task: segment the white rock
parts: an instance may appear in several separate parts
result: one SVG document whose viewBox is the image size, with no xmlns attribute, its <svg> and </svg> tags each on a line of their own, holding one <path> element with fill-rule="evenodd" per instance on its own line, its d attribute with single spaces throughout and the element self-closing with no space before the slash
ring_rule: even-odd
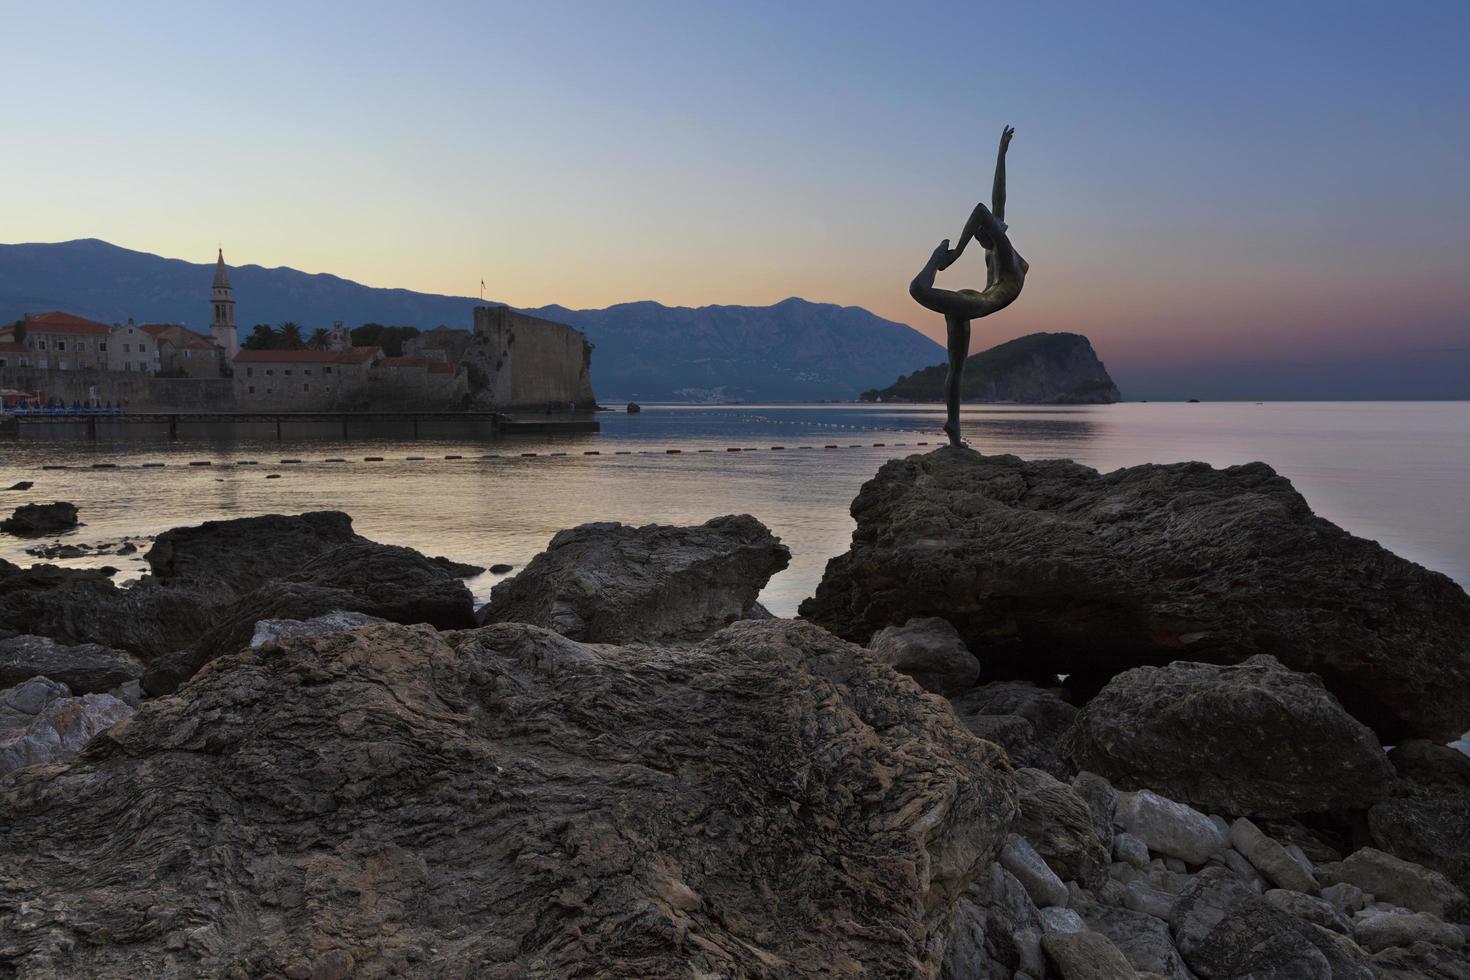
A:
<svg viewBox="0 0 1470 980">
<path fill-rule="evenodd" d="M 1049 906 L 1039 910 L 1045 931 L 1049 933 L 1056 932 L 1073 933 L 1087 931 L 1087 925 L 1080 915 L 1071 909 L 1057 906 Z"/>
<path fill-rule="evenodd" d="M 1143 791 L 1120 794 L 1115 819 L 1121 829 L 1141 839 L 1151 852 L 1180 859 L 1194 865 L 1203 865 L 1213 854 L 1227 847 L 1226 838 L 1208 816 L 1191 807 L 1168 799 L 1150 791 Z"/>
<path fill-rule="evenodd" d="M 1266 879 L 1278 887 L 1313 895 L 1318 894 L 1319 886 L 1312 874 L 1294 859 L 1283 846 L 1267 835 L 1246 818 L 1240 818 L 1230 827 L 1230 842 Z"/>
<path fill-rule="evenodd" d="M 384 619 L 357 612 L 336 611 L 306 620 L 270 619 L 257 621 L 249 648 L 256 649 L 270 643 L 275 643 L 292 638 L 328 635 L 368 625 L 386 623 Z"/>
<path fill-rule="evenodd" d="M 1016 834 L 1009 834 L 999 857 L 999 863 L 1019 881 L 1037 908 L 1052 906 L 1065 906 L 1070 898 L 1068 888 L 1048 866 L 1028 841 Z"/>
<path fill-rule="evenodd" d="M 1373 896 L 1364 892 L 1361 888 L 1347 882 L 1341 882 L 1321 889 L 1321 897 L 1339 911 L 1346 913 L 1352 913 L 1362 909 L 1373 902 Z"/>
<path fill-rule="evenodd" d="M 1444 919 L 1449 917 L 1449 913 L 1464 906 L 1467 898 L 1444 875 L 1378 850 L 1365 847 L 1353 853 L 1342 861 L 1323 865 L 1320 870 L 1327 883 L 1349 882 L 1372 894 L 1379 900 Z"/>
<path fill-rule="evenodd" d="M 1391 910 L 1367 909 L 1354 916 L 1354 935 L 1359 945 L 1372 953 L 1391 947 L 1405 947 L 1421 941 L 1453 949 L 1463 948 L 1465 936 L 1458 927 L 1431 916 L 1400 908 Z"/>
<path fill-rule="evenodd" d="M 63 762 L 73 757 L 94 736 L 117 722 L 134 714 L 136 709 L 109 694 L 87 694 L 79 697 L 62 698 L 51 701 L 23 728 L 12 729 L 0 736 L 0 773 L 42 763 Z"/>
<path fill-rule="evenodd" d="M 1113 844 L 1114 855 L 1117 860 L 1126 862 L 1136 868 L 1145 868 L 1149 865 L 1150 856 L 1146 844 L 1136 836 L 1125 832 L 1115 834 Z"/>
</svg>

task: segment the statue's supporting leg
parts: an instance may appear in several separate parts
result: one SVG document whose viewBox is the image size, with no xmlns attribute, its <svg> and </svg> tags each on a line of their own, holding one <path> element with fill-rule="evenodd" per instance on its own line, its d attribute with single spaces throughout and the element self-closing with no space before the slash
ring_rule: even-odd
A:
<svg viewBox="0 0 1470 980">
<path fill-rule="evenodd" d="M 945 387 L 947 418 L 944 430 L 953 446 L 965 446 L 960 434 L 960 406 L 963 368 L 968 355 L 972 322 L 967 318 L 950 314 L 946 319 L 947 329 L 948 369 Z"/>
</svg>

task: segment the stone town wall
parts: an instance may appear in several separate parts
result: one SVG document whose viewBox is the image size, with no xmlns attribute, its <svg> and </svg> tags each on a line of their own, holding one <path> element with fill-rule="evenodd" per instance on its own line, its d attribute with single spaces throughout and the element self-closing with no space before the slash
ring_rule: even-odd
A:
<svg viewBox="0 0 1470 980">
<path fill-rule="evenodd" d="M 48 370 L 7 366 L 0 370 L 0 388 L 42 392 L 46 398 L 60 399 L 69 405 L 96 397 L 102 401 L 125 405 L 132 410 L 230 411 L 235 408 L 230 378 L 162 378 L 142 373 L 105 371 L 94 369 L 66 370 Z"/>
<path fill-rule="evenodd" d="M 366 364 L 340 364 L 260 362 L 247 364 L 235 363 L 233 380 L 235 408 L 241 411 L 347 411 L 364 410 L 370 408 L 369 371 Z"/>
<path fill-rule="evenodd" d="M 463 375 L 431 373 L 426 367 L 384 367 L 364 364 L 270 363 L 235 364 L 234 393 L 236 407 L 242 411 L 351 411 L 450 410 L 462 407 L 465 392 Z"/>
<path fill-rule="evenodd" d="M 469 373 L 469 390 L 478 406 L 500 408 L 545 409 L 549 404 L 572 405 L 589 410 L 596 405 L 590 379 L 591 346 L 582 333 L 566 325 L 522 314 L 505 307 L 475 307 L 474 336 L 462 362 Z"/>
</svg>

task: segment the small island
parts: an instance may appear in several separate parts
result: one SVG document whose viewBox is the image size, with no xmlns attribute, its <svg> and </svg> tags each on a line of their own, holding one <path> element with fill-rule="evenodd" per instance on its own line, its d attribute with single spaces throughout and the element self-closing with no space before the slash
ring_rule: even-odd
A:
<svg viewBox="0 0 1470 980">
<path fill-rule="evenodd" d="M 1041 404 L 1109 404 L 1121 401 L 1121 394 L 1085 335 L 1061 332 L 1043 332 L 1023 336 L 971 356 L 966 360 L 961 398 L 967 402 L 1007 402 Z M 901 377 L 889 387 L 862 392 L 863 401 L 900 402 L 943 402 L 946 365 L 938 364 Z"/>
</svg>

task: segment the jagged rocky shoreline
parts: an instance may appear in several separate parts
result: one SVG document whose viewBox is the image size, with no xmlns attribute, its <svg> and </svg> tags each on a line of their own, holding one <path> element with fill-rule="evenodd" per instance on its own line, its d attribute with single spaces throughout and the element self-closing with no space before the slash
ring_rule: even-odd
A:
<svg viewBox="0 0 1470 980">
<path fill-rule="evenodd" d="M 1450 581 L 1322 521 L 1269 467 L 1144 466 L 1101 475 L 1084 467 L 947 449 L 886 464 L 853 502 L 857 531 L 797 620 L 773 619 L 756 598 L 790 553 L 755 517 L 730 515 L 693 528 L 591 524 L 566 531 L 477 610 L 461 579 L 477 568 L 364 539 L 335 511 L 215 522 L 159 534 L 145 555 L 151 574 L 128 589 L 91 570 L 0 565 L 0 977 L 641 977 L 1238 978 L 1470 978 L 1470 759 L 1441 743 L 1470 728 L 1470 598 Z"/>
</svg>

